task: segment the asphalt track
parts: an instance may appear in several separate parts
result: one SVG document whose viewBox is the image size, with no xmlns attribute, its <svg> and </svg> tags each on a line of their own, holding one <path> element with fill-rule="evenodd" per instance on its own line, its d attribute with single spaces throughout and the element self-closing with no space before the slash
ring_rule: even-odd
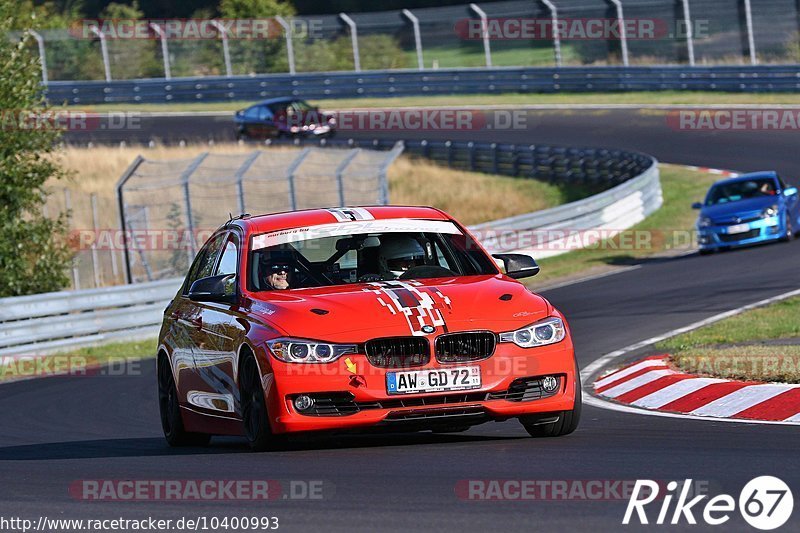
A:
<svg viewBox="0 0 800 533">
<path fill-rule="evenodd" d="M 621 527 L 626 501 L 463 501 L 454 492 L 458 481 L 497 479 L 570 480 L 690 479 L 708 481 L 712 494 L 737 494 L 748 480 L 759 475 L 778 475 L 800 495 L 799 428 L 648 417 L 585 406 L 581 427 L 569 438 L 530 440 L 516 422 L 489 423 L 457 435 L 393 435 L 332 437 L 296 444 L 291 450 L 251 455 L 237 439 L 216 439 L 208 449 L 170 450 L 160 437 L 153 363 L 144 363 L 141 375 L 56 378 L 0 386 L 0 508 L 3 516 L 90 518 L 178 518 L 182 516 L 279 516 L 283 531 L 370 531 L 502 531 L 679 529 L 667 526 Z M 610 351 L 742 305 L 795 289 L 800 285 L 800 241 L 701 257 L 696 255 L 643 262 L 641 268 L 548 291 L 544 294 L 567 315 L 573 330 L 579 361 L 584 366 Z M 697 134 L 671 131 L 655 115 L 616 110 L 609 112 L 571 112 L 561 117 L 547 113 L 525 132 L 470 132 L 472 137 L 503 141 L 620 147 L 648 152 L 664 161 L 748 170 L 776 168 L 797 184 L 796 133 Z M 68 495 L 69 484 L 81 479 L 251 479 L 322 480 L 324 499 L 312 501 L 230 502 L 81 502 Z M 734 513 L 724 530 L 752 530 L 739 515 Z M 797 530 L 800 521 L 797 511 L 784 530 Z M 680 529 L 705 530 L 706 526 L 687 526 L 684 520 Z M 648 515 L 654 521 L 657 507 Z"/>
</svg>

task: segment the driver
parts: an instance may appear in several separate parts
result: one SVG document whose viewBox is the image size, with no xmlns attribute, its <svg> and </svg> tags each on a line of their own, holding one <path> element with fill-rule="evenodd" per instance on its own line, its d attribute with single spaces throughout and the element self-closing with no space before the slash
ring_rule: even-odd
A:
<svg viewBox="0 0 800 533">
<path fill-rule="evenodd" d="M 293 271 L 289 258 L 283 254 L 271 254 L 262 259 L 260 271 L 262 278 L 262 286 L 263 290 L 283 290 L 291 288 L 290 283 L 290 275 Z"/>
<path fill-rule="evenodd" d="M 418 241 L 411 237 L 404 235 L 393 235 L 389 234 L 381 237 L 381 245 L 379 253 L 379 262 L 380 272 L 382 279 L 389 280 L 398 278 L 411 268 L 425 264 L 425 251 Z"/>
</svg>

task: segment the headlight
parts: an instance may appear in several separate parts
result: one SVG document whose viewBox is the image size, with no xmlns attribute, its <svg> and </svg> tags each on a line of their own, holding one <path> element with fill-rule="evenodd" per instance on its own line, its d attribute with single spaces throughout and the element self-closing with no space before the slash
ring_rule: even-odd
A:
<svg viewBox="0 0 800 533">
<path fill-rule="evenodd" d="M 547 345 L 557 343 L 564 339 L 566 332 L 563 322 L 560 318 L 551 317 L 512 332 L 507 332 L 499 334 L 500 342 L 512 342 L 521 347 L 526 348 Z"/>
<path fill-rule="evenodd" d="M 764 209 L 761 215 L 761 218 L 769 218 L 774 216 L 777 215 L 779 209 L 778 205 L 773 205 Z"/>
<path fill-rule="evenodd" d="M 702 228 L 708 227 L 712 225 L 712 220 L 708 217 L 700 217 L 698 220 L 698 226 Z"/>
<path fill-rule="evenodd" d="M 333 344 L 310 340 L 287 338 L 280 338 L 267 341 L 267 345 L 274 356 L 281 361 L 295 363 L 328 363 L 334 361 L 343 355 L 358 353 L 358 346 L 354 344 Z"/>
</svg>

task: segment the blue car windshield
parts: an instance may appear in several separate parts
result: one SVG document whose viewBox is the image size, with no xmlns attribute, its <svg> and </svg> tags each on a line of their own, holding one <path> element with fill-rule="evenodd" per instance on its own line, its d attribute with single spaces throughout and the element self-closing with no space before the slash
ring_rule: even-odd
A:
<svg viewBox="0 0 800 533">
<path fill-rule="evenodd" d="M 720 184 L 713 186 L 709 192 L 705 204 L 707 206 L 728 203 L 753 198 L 765 196 L 773 196 L 777 194 L 777 188 L 775 180 L 771 178 L 761 178 Z"/>
</svg>

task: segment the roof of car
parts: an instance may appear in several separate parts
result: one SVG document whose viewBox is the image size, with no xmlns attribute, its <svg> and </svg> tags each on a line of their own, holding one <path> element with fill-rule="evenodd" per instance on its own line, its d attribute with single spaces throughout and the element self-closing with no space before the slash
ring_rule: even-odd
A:
<svg viewBox="0 0 800 533">
<path fill-rule="evenodd" d="M 759 172 L 754 172 L 740 175 L 735 177 L 722 180 L 715 182 L 715 184 L 736 183 L 734 182 L 744 181 L 752 179 L 771 178 L 777 178 L 777 173 L 774 171 L 757 171 Z"/>
<path fill-rule="evenodd" d="M 250 106 L 251 107 L 261 105 L 266 105 L 279 103 L 283 103 L 303 100 L 302 98 L 292 97 L 289 96 L 285 97 L 277 97 L 263 100 Z"/>
<path fill-rule="evenodd" d="M 240 226 L 247 232 L 255 234 L 294 228 L 341 222 L 348 211 L 353 210 L 356 220 L 373 218 L 377 220 L 400 219 L 451 220 L 446 214 L 436 208 L 420 206 L 365 206 L 361 207 L 321 208 L 251 216 L 235 220 L 236 224 Z M 368 218 L 361 218 L 364 214 Z"/>
</svg>

